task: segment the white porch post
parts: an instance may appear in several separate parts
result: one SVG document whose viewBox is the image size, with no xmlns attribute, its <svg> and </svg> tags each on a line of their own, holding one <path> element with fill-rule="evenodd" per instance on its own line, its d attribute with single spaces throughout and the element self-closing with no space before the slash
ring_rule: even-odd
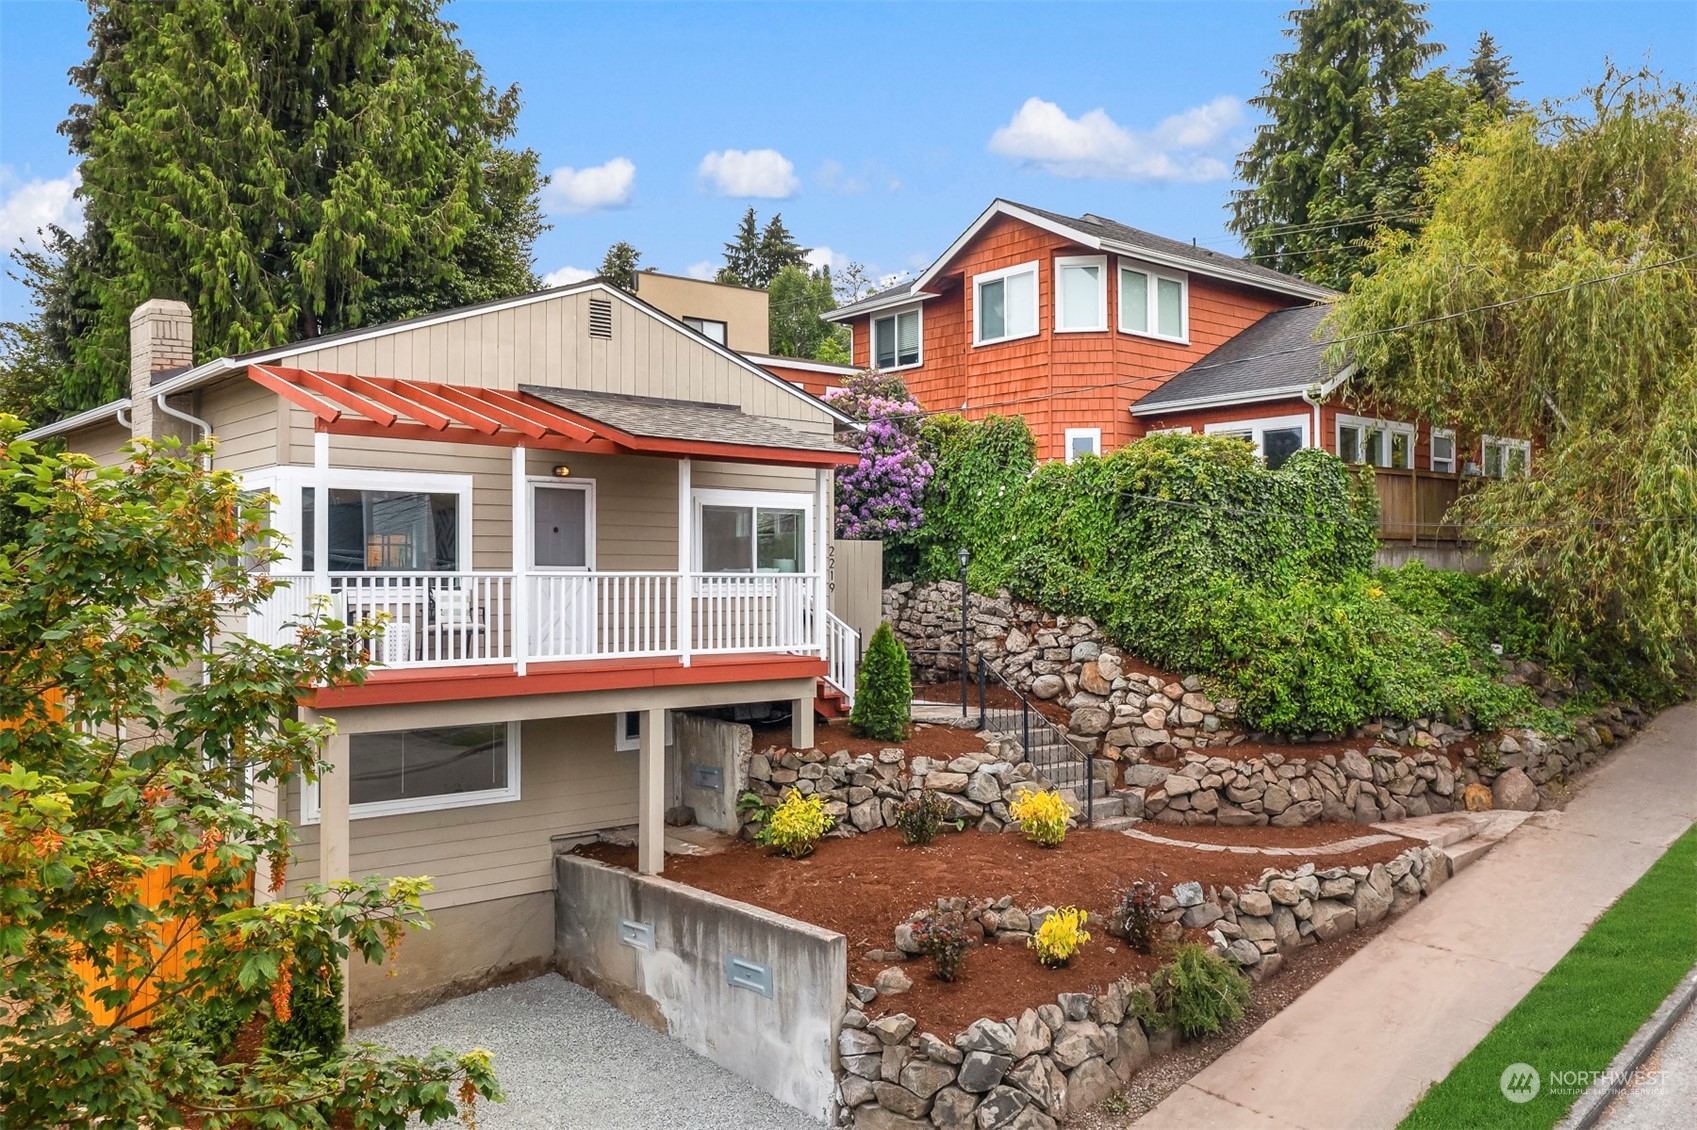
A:
<svg viewBox="0 0 1697 1130">
<path fill-rule="evenodd" d="M 690 666 L 693 643 L 693 595 L 694 541 L 692 487 L 692 461 L 688 458 L 677 460 L 678 472 L 678 519 L 677 536 L 678 550 L 677 645 L 683 666 Z"/>
<path fill-rule="evenodd" d="M 660 874 L 663 868 L 665 752 L 665 709 L 649 708 L 641 712 L 639 746 L 638 869 L 641 874 Z"/>
<path fill-rule="evenodd" d="M 827 655 L 828 565 L 831 538 L 834 531 L 834 508 L 832 494 L 832 471 L 828 468 L 817 468 L 816 473 L 816 513 L 813 575 L 814 603 L 813 625 L 815 636 L 814 645 L 822 658 Z"/>
<path fill-rule="evenodd" d="M 314 495 L 313 540 L 315 557 L 312 589 L 313 595 L 326 595 L 330 594 L 329 497 L 329 433 L 320 431 L 314 433 Z"/>
<path fill-rule="evenodd" d="M 530 579 L 528 571 L 530 538 L 530 511 L 527 490 L 526 464 L 527 450 L 521 444 L 512 450 L 511 485 L 511 510 L 513 588 L 511 604 L 513 617 L 512 632 L 512 645 L 516 675 L 526 675 L 530 628 Z"/>
</svg>

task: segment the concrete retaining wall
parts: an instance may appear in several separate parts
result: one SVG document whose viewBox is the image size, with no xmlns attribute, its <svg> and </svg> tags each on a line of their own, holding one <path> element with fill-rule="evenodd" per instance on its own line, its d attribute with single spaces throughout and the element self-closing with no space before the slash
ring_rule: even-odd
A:
<svg viewBox="0 0 1697 1130">
<path fill-rule="evenodd" d="M 795 1108 L 829 1123 L 836 1100 L 835 1050 L 845 1006 L 848 949 L 843 935 L 656 877 L 638 875 L 574 856 L 556 855 L 556 961 L 562 974 L 591 988 L 634 1017 L 667 1034 Z M 729 983 L 728 962 L 735 958 L 770 970 L 771 995 Z M 647 928 L 648 937 L 628 937 Z"/>
<path fill-rule="evenodd" d="M 746 768 L 752 749 L 752 730 L 749 725 L 714 718 L 706 715 L 678 712 L 673 717 L 674 739 L 669 758 L 668 806 L 685 805 L 692 808 L 697 825 L 734 834 L 740 829 L 740 818 L 736 810 L 737 799 L 746 785 Z"/>
</svg>

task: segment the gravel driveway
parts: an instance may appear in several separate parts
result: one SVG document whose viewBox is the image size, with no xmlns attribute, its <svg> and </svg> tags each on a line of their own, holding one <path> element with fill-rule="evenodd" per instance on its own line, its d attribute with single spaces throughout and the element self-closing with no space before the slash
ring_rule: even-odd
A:
<svg viewBox="0 0 1697 1130">
<path fill-rule="evenodd" d="M 495 1070 L 508 1098 L 501 1104 L 479 1104 L 479 1125 L 490 1130 L 542 1130 L 546 1128 L 583 1128 L 587 1130 L 688 1130 L 735 1127 L 751 1130 L 820 1130 L 821 1125 L 676 1042 L 632 1020 L 589 991 L 553 974 L 455 1000 L 390 1023 L 356 1032 L 354 1038 L 417 1054 L 439 1044 L 460 1051 L 477 1045 L 493 1051 Z"/>
</svg>

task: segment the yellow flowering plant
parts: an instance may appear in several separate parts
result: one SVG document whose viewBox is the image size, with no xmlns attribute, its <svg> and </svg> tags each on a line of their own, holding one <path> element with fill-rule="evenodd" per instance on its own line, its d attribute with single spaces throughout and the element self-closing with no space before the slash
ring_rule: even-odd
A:
<svg viewBox="0 0 1697 1130">
<path fill-rule="evenodd" d="M 1054 788 L 1041 791 L 1029 790 L 1022 793 L 1009 807 L 1010 817 L 1019 823 L 1028 840 L 1044 847 L 1059 846 L 1064 840 L 1069 820 L 1073 814 L 1071 807 Z"/>
<path fill-rule="evenodd" d="M 793 788 L 766 817 L 756 838 L 759 845 L 773 847 L 778 853 L 793 859 L 800 859 L 812 853 L 818 841 L 831 826 L 832 820 L 825 810 L 825 799 L 821 794 L 805 795 Z"/>
<path fill-rule="evenodd" d="M 1037 950 L 1038 961 L 1046 968 L 1055 969 L 1065 967 L 1073 956 L 1090 940 L 1091 935 L 1084 929 L 1087 919 L 1087 912 L 1081 908 L 1067 907 L 1056 910 L 1047 916 L 1037 930 L 1028 940 L 1028 946 Z"/>
</svg>

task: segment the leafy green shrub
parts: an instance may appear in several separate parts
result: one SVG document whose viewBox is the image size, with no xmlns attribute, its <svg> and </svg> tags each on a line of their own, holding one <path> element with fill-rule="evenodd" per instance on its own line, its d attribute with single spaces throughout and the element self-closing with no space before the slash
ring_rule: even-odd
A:
<svg viewBox="0 0 1697 1130">
<path fill-rule="evenodd" d="M 919 795 L 896 806 L 894 820 L 905 845 L 922 846 L 930 843 L 936 837 L 953 808 L 934 790 L 924 789 Z M 959 829 L 964 826 L 964 821 L 957 819 L 952 823 Z"/>
<path fill-rule="evenodd" d="M 992 590 L 1000 583 L 1001 551 L 1013 532 L 1013 504 L 1036 465 L 1036 443 L 1021 417 L 993 416 L 974 422 L 950 413 L 928 418 L 921 431 L 921 450 L 934 472 L 923 498 L 924 524 L 909 533 L 885 539 L 885 567 L 890 580 L 932 581 L 958 578 L 958 550 L 965 546 L 973 552 L 969 578 L 973 587 Z"/>
<path fill-rule="evenodd" d="M 857 734 L 877 740 L 892 741 L 905 740 L 911 730 L 912 674 L 907 652 L 887 623 L 881 623 L 869 641 L 859 674 L 854 705 L 848 721 Z"/>
<path fill-rule="evenodd" d="M 955 982 L 964 970 L 966 954 L 971 942 L 962 925 L 936 915 L 928 915 L 913 927 L 913 938 L 920 952 L 931 957 L 938 977 L 945 982 Z"/>
<path fill-rule="evenodd" d="M 292 977 L 287 1020 L 280 1020 L 275 1015 L 267 1021 L 262 1046 L 274 1051 L 309 1052 L 327 1055 L 339 1048 L 345 1036 L 342 1007 L 343 978 L 337 961 L 308 961 L 298 950 Z"/>
<path fill-rule="evenodd" d="M 832 818 L 824 810 L 825 798 L 820 794 L 805 795 L 793 788 L 782 801 L 767 814 L 756 835 L 756 844 L 774 848 L 779 854 L 798 860 L 812 853 L 818 841 L 831 826 Z"/>
<path fill-rule="evenodd" d="M 1147 1027 L 1179 1029 L 1187 1038 L 1210 1034 L 1242 1018 L 1250 1000 L 1249 983 L 1230 961 L 1200 943 L 1190 942 L 1177 946 L 1172 960 L 1152 974 L 1148 989 L 1133 995 L 1132 1010 Z"/>
</svg>

